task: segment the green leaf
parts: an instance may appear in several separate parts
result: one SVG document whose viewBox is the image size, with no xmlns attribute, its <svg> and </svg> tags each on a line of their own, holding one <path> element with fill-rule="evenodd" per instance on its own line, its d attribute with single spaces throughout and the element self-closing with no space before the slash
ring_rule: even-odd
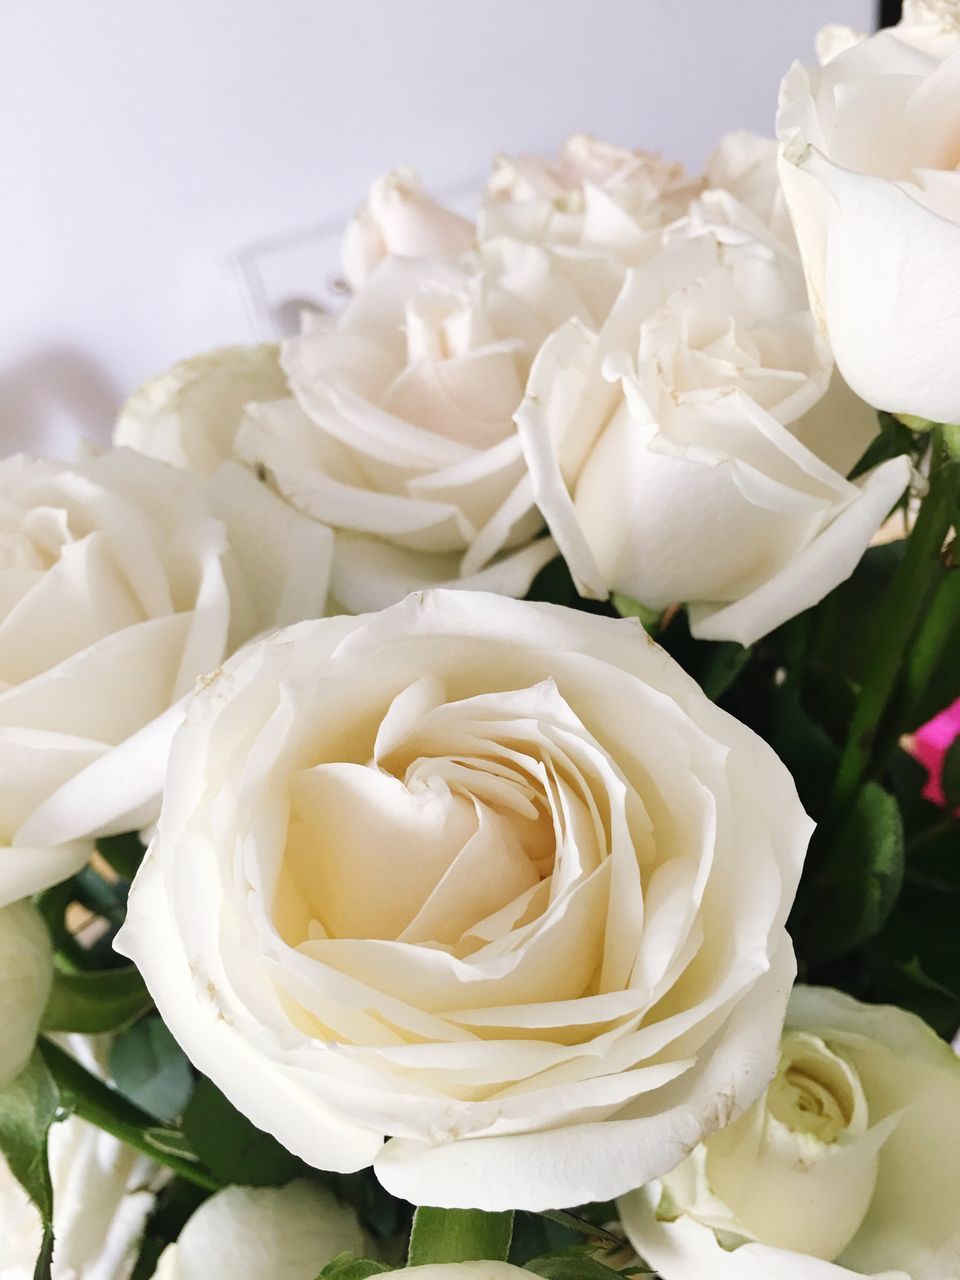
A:
<svg viewBox="0 0 960 1280">
<path fill-rule="evenodd" d="M 56 1083 L 41 1054 L 35 1050 L 25 1068 L 0 1094 L 0 1148 L 12 1173 L 37 1207 L 45 1223 L 53 1222 L 53 1190 L 47 1160 L 47 1137 L 50 1126 L 56 1120 L 60 1104 L 60 1094 Z"/>
<path fill-rule="evenodd" d="M 945 807 L 951 811 L 956 810 L 960 805 L 960 736 L 958 736 L 946 751 L 943 761 L 941 779 L 941 783 L 945 798 Z"/>
<path fill-rule="evenodd" d="M 225 1182 L 256 1186 L 280 1185 L 295 1177 L 301 1169 L 300 1161 L 271 1136 L 261 1131 L 236 1109 L 215 1085 L 206 1078 L 200 1078 L 183 1118 L 183 1131 L 192 1148 L 214 1175 Z"/>
<path fill-rule="evenodd" d="M 349 1253 L 342 1253 L 332 1260 L 319 1274 L 316 1280 L 365 1280 L 369 1277 L 393 1271 L 394 1269 L 385 1263 L 369 1259 L 360 1259 Z"/>
<path fill-rule="evenodd" d="M 704 692 L 711 700 L 718 701 L 733 684 L 750 660 L 752 650 L 737 643 L 724 641 L 712 643 L 711 650 L 699 672 L 699 681 Z"/>
<path fill-rule="evenodd" d="M 150 1015 L 142 1018 L 115 1040 L 110 1051 L 110 1072 L 120 1093 L 161 1121 L 170 1121 L 182 1114 L 190 1098 L 194 1083 L 189 1061 L 159 1016 Z"/>
<path fill-rule="evenodd" d="M 900 454 L 913 452 L 915 447 L 913 430 L 929 430 L 934 424 L 906 415 L 892 415 L 882 411 L 878 414 L 880 430 L 851 472 L 849 478 L 853 480 L 871 470 L 884 461 Z"/>
<path fill-rule="evenodd" d="M 83 973 L 56 973 L 42 1024 L 44 1030 L 78 1032 L 91 1034 L 113 1031 L 133 1021 L 151 1007 L 152 1001 L 137 970 L 132 967 Z"/>
<path fill-rule="evenodd" d="M 896 799 L 875 782 L 869 782 L 862 787 L 824 854 L 817 910 L 812 913 L 805 951 L 816 963 L 832 960 L 853 950 L 880 931 L 895 906 L 903 882 L 904 864 L 904 838 L 900 811 Z"/>
<path fill-rule="evenodd" d="M 548 1280 L 622 1280 L 625 1272 L 611 1268 L 581 1248 L 543 1256 L 533 1259 L 525 1264 L 525 1269 Z M 634 1270 L 626 1274 L 639 1277 L 653 1273 Z"/>
<path fill-rule="evenodd" d="M 158 1133 L 154 1117 L 116 1090 L 89 1072 L 69 1054 L 49 1039 L 41 1039 L 37 1045 L 60 1092 L 61 1099 L 68 1099 L 75 1114 L 144 1154 L 152 1157 L 190 1182 L 209 1191 L 219 1190 L 220 1183 L 192 1157 L 170 1153 L 169 1144 L 152 1141 L 150 1136 Z"/>
<path fill-rule="evenodd" d="M 483 1260 L 507 1261 L 513 1229 L 513 1212 L 491 1213 L 478 1210 L 446 1209 L 419 1206 L 414 1215 L 409 1248 L 408 1265 Z"/>
</svg>

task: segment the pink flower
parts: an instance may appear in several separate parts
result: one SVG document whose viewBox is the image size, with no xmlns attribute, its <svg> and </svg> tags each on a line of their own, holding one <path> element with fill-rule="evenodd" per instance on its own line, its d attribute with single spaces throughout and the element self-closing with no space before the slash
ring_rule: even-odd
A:
<svg viewBox="0 0 960 1280">
<path fill-rule="evenodd" d="M 915 732 L 912 739 L 912 754 L 929 771 L 929 777 L 921 793 L 925 798 L 942 807 L 946 806 L 946 798 L 943 788 L 943 770 L 947 752 L 960 734 L 960 697 Z"/>
</svg>

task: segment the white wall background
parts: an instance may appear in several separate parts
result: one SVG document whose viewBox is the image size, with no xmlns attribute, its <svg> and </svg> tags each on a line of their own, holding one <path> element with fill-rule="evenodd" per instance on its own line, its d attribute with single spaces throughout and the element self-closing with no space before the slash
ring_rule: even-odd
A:
<svg viewBox="0 0 960 1280">
<path fill-rule="evenodd" d="M 780 76 L 795 56 L 810 60 L 815 30 L 830 19 L 868 29 L 874 16 L 870 0 L 4 0 L 0 7 L 0 447 L 65 453 L 81 430 L 105 440 L 118 402 L 144 377 L 200 347 L 261 337 L 275 327 L 269 304 L 292 294 L 322 299 L 336 262 L 336 228 L 358 202 L 371 178 L 399 161 L 415 164 L 435 191 L 460 193 L 477 188 L 495 150 L 550 150 L 578 128 L 683 159 L 697 169 L 721 132 L 742 126 L 770 133 Z"/>
</svg>

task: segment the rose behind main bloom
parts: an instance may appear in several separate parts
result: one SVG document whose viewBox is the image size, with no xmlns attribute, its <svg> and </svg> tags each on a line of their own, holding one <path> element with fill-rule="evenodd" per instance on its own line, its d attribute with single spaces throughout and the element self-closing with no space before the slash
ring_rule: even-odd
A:
<svg viewBox="0 0 960 1280">
<path fill-rule="evenodd" d="M 246 649 L 196 696 L 174 741 L 158 832 L 135 882 L 117 948 L 138 962 L 163 1017 L 188 1054 L 252 1120 L 314 1166 L 345 1172 L 373 1164 L 386 1188 L 417 1203 L 492 1209 L 553 1207 L 608 1197 L 671 1169 L 699 1140 L 751 1104 L 772 1074 L 794 960 L 785 925 L 812 826 L 784 766 L 758 737 L 715 706 L 637 624 L 478 592 L 418 592 L 380 615 L 332 618 L 292 627 Z"/>
<path fill-rule="evenodd" d="M 169 738 L 181 713 L 177 705 L 196 682 L 251 636 L 268 627 L 324 611 L 332 535 L 283 504 L 237 464 L 225 464 L 206 482 L 127 449 L 114 449 L 73 466 L 17 455 L 0 460 L 0 904 L 14 901 L 73 875 L 89 857 L 89 837 L 131 830 L 156 819 Z"/>
<path fill-rule="evenodd" d="M 771 1280 L 838 1280 L 867 1274 L 889 1280 L 945 1280 L 960 1273 L 960 1060 L 920 1019 L 897 1008 L 864 1005 L 837 991 L 798 986 L 791 997 L 778 1072 L 764 1096 L 736 1121 L 707 1140 L 672 1173 L 619 1201 L 622 1222 L 634 1247 L 665 1280 Z"/>
<path fill-rule="evenodd" d="M 781 175 L 807 274 L 812 305 L 829 337 L 839 368 L 856 393 L 878 408 L 947 423 L 960 422 L 960 382 L 956 375 L 956 354 L 960 346 L 960 292 L 954 287 L 960 258 L 960 125 L 955 107 L 960 96 L 960 12 L 955 4 L 908 0 L 901 23 L 867 38 L 829 28 L 819 50 L 826 61 L 820 68 L 794 64 L 782 83 L 776 130 L 782 145 Z"/>
</svg>

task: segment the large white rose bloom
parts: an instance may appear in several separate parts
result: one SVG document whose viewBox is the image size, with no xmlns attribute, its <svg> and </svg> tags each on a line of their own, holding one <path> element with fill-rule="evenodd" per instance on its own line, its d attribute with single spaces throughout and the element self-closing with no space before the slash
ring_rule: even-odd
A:
<svg viewBox="0 0 960 1280">
<path fill-rule="evenodd" d="M 833 990 L 797 987 L 791 998 L 777 1075 L 764 1096 L 730 1126 L 711 1137 L 668 1176 L 620 1200 L 621 1220 L 635 1249 L 666 1280 L 837 1280 L 864 1275 L 893 1280 L 945 1280 L 960 1273 L 960 1061 L 919 1018 L 895 1008 L 865 1005 Z"/>
<path fill-rule="evenodd" d="M 830 59 L 821 67 L 792 66 L 781 87 L 777 132 L 782 145 L 781 175 L 807 273 L 812 304 L 828 334 L 839 368 L 855 391 L 877 407 L 950 423 L 960 422 L 960 382 L 956 375 L 956 354 L 960 347 L 960 294 L 954 285 L 960 264 L 960 123 L 955 106 L 960 98 L 960 10 L 955 3 L 908 4 L 901 26 L 860 41 L 832 31 L 820 51 Z"/>
<path fill-rule="evenodd" d="M 300 1179 L 281 1187 L 257 1188 L 231 1185 L 203 1203 L 187 1222 L 177 1241 L 164 1249 L 153 1280 L 267 1280 L 314 1280 L 326 1264 L 341 1253 L 364 1253 L 364 1234 L 353 1210 L 338 1203 L 330 1192 Z"/>
<path fill-rule="evenodd" d="M 344 1172 L 373 1164 L 387 1190 L 416 1203 L 460 1207 L 541 1209 L 606 1198 L 669 1170 L 702 1138 L 751 1104 L 772 1074 L 794 960 L 784 927 L 811 828 L 786 769 L 761 740 L 706 699 L 694 682 L 633 623 L 476 592 L 421 593 L 378 615 L 307 622 L 248 649 L 195 699 L 173 748 L 159 831 L 135 881 L 117 947 L 137 962 L 168 1026 L 195 1063 L 258 1125 L 313 1165 Z"/>
<path fill-rule="evenodd" d="M 441 205 L 426 192 L 417 173 L 408 167 L 399 167 L 372 183 L 366 200 L 348 224 L 343 237 L 341 252 L 344 275 L 354 291 L 364 286 L 375 269 L 386 257 L 457 257 L 469 248 L 474 238 L 474 228 L 468 220 Z"/>
<path fill-rule="evenodd" d="M 0 1088 L 5 1087 L 25 1066 L 32 1052 L 52 981 L 53 965 L 50 939 L 41 917 L 29 902 L 19 902 L 0 908 L 0 1052 Z"/>
<path fill-rule="evenodd" d="M 500 242 L 459 263 L 428 259 L 388 258 L 335 322 L 323 317 L 308 319 L 302 334 L 283 343 L 282 360 L 293 394 L 289 400 L 252 405 L 237 440 L 238 455 L 261 472 L 292 505 L 336 530 L 332 591 L 338 604 L 351 613 L 383 607 L 415 588 L 453 582 L 519 597 L 556 550 L 543 533 L 512 416 L 521 402 L 531 360 L 547 333 L 571 314 L 589 315 L 570 284 L 553 278 L 543 249 Z"/>
<path fill-rule="evenodd" d="M 889 460 L 853 484 L 844 478 L 877 431 L 875 416 L 840 382 L 806 303 L 802 274 L 794 258 L 731 227 L 713 234 L 698 214 L 668 248 L 629 274 L 612 313 L 599 331 L 572 320 L 547 340 L 537 357 L 517 420 L 538 502 L 582 595 L 600 598 L 617 591 L 654 608 L 685 602 L 695 636 L 751 643 L 817 601 L 852 572 L 876 531 L 909 481 L 908 459 Z"/>
<path fill-rule="evenodd" d="M 322 612 L 329 572 L 330 534 L 277 500 L 243 468 L 229 464 L 207 486 L 165 465 L 122 448 L 73 466 L 13 455 L 0 464 L 0 904 L 16 900 L 67 877 L 83 865 L 90 849 L 83 837 L 135 828 L 155 819 L 169 739 L 181 712 L 175 704 L 248 637 L 265 628 Z"/>
<path fill-rule="evenodd" d="M 128 1280 L 136 1259 L 136 1250 L 154 1202 L 154 1192 L 162 1175 L 154 1163 L 104 1132 L 74 1116 L 52 1126 L 49 1137 L 49 1157 L 54 1197 L 54 1243 L 53 1280 Z M 0 1158 L 0 1280 L 31 1280 L 43 1236 L 40 1214 Z"/>
</svg>

